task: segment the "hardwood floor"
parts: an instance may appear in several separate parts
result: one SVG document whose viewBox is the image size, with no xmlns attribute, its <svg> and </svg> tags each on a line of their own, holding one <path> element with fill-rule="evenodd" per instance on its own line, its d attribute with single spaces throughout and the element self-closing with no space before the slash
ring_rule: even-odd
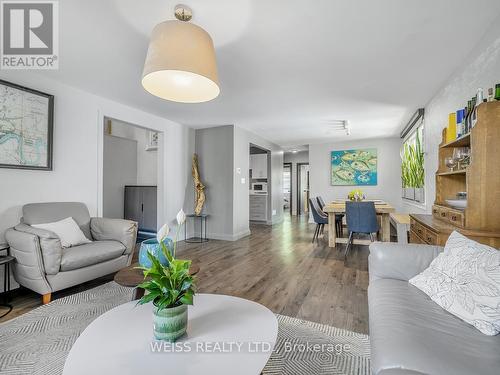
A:
<svg viewBox="0 0 500 375">
<path fill-rule="evenodd" d="M 326 239 L 321 239 L 319 244 L 312 244 L 311 240 L 314 232 L 314 225 L 307 223 L 304 218 L 291 217 L 287 215 L 284 222 L 273 226 L 261 225 L 251 225 L 252 235 L 234 242 L 212 240 L 202 244 L 179 243 L 178 256 L 189 259 L 200 265 L 201 269 L 198 275 L 198 291 L 204 293 L 219 293 L 242 297 L 258 302 L 270 308 L 273 312 L 335 326 L 362 333 L 368 333 L 368 309 L 367 302 L 368 268 L 367 264 L 368 246 L 355 245 L 344 263 L 342 244 L 335 249 L 329 249 Z M 34 293 L 24 290 L 10 302 L 14 305 L 14 311 L 0 321 L 5 321 L 41 305 L 40 297 Z M 89 288 L 110 280 L 112 275 L 83 285 L 53 294 L 54 299 Z"/>
</svg>

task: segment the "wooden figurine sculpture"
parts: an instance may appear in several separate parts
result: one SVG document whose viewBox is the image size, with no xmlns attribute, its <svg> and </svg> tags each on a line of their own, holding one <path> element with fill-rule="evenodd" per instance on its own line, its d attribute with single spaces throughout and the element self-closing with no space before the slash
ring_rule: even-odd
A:
<svg viewBox="0 0 500 375">
<path fill-rule="evenodd" d="M 194 183 L 195 193 L 196 194 L 195 199 L 195 207 L 194 211 L 196 215 L 200 215 L 202 211 L 205 200 L 205 195 L 204 191 L 205 187 L 201 181 L 200 178 L 198 162 L 198 158 L 197 154 L 193 154 L 192 163 L 192 174 Z"/>
</svg>

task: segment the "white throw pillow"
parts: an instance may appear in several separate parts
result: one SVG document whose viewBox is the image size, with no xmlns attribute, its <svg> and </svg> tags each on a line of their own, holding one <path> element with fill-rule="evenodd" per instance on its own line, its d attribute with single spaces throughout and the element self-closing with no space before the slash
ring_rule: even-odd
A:
<svg viewBox="0 0 500 375">
<path fill-rule="evenodd" d="M 78 225 L 72 217 L 68 217 L 60 221 L 50 223 L 36 224 L 30 225 L 33 227 L 48 230 L 53 232 L 60 238 L 62 247 L 65 248 L 91 242 L 91 241 L 87 239 L 81 230 Z"/>
<path fill-rule="evenodd" d="M 475 327 L 484 334 L 493 336 L 500 333 L 500 251 L 485 245 L 480 244 L 466 237 L 455 231 L 450 236 L 445 246 L 444 252 L 434 259 L 430 266 L 420 274 L 408 281 L 428 295 L 431 299 L 447 311 Z"/>
</svg>

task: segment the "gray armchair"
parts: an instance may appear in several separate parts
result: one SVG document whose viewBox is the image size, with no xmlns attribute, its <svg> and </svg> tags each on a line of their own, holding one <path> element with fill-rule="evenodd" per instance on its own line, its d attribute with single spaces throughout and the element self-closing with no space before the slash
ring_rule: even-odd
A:
<svg viewBox="0 0 500 375">
<path fill-rule="evenodd" d="M 15 280 L 21 285 L 42 295 L 44 304 L 51 301 L 51 293 L 69 287 L 115 272 L 129 265 L 132 259 L 137 233 L 137 222 L 119 219 L 91 218 L 88 209 L 83 203 L 71 202 L 58 202 L 56 203 L 36 203 L 23 206 L 23 216 L 20 224 L 7 230 L 5 235 L 10 247 L 11 255 L 16 258 L 13 268 Z M 64 249 L 57 235 L 50 231 L 33 227 L 31 225 L 61 220 L 70 216 L 75 220 L 86 237 L 92 242 Z"/>
</svg>

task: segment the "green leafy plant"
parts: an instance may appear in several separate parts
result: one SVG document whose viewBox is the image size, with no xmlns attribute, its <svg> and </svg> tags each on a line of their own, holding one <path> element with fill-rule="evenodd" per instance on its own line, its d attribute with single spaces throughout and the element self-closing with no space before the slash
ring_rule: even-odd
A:
<svg viewBox="0 0 500 375">
<path fill-rule="evenodd" d="M 190 274 L 189 269 L 191 265 L 191 260 L 185 260 L 175 259 L 177 241 L 175 241 L 172 249 L 168 248 L 164 241 L 169 231 L 168 226 L 164 225 L 158 233 L 158 240 L 163 254 L 168 261 L 168 265 L 161 264 L 158 258 L 148 252 L 146 256 L 151 260 L 152 264 L 150 268 L 142 267 L 137 267 L 143 270 L 144 278 L 144 282 L 137 286 L 148 291 L 138 302 L 138 304 L 144 304 L 152 302 L 158 310 L 175 307 L 182 305 L 192 305 L 195 292 L 195 278 Z M 178 227 L 177 228 L 176 239 L 181 228 L 185 221 L 185 216 L 182 209 L 177 216 Z"/>
<path fill-rule="evenodd" d="M 425 183 L 424 160 L 424 153 L 419 132 L 417 132 L 416 135 L 415 142 L 405 142 L 402 149 L 401 154 L 402 163 L 401 166 L 402 180 L 403 188 L 423 188 Z"/>
</svg>

